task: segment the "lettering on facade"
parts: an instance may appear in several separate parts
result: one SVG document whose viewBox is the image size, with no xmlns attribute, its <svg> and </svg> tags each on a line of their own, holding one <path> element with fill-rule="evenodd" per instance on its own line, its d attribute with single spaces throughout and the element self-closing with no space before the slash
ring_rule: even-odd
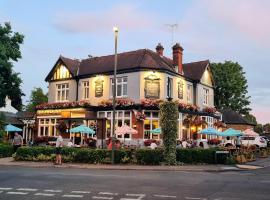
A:
<svg viewBox="0 0 270 200">
<path fill-rule="evenodd" d="M 103 95 L 103 82 L 105 81 L 101 80 L 97 80 L 96 82 L 95 80 L 95 97 L 102 97 Z"/>
<path fill-rule="evenodd" d="M 181 79 L 178 83 L 178 97 L 179 99 L 183 99 L 183 82 Z"/>
<path fill-rule="evenodd" d="M 158 99 L 160 98 L 160 79 L 155 75 L 149 75 L 149 76 L 145 78 L 145 98 L 149 98 Z"/>
</svg>

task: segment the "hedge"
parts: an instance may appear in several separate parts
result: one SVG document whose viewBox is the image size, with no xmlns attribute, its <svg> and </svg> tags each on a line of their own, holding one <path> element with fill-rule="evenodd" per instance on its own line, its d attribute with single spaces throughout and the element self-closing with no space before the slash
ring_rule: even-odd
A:
<svg viewBox="0 0 270 200">
<path fill-rule="evenodd" d="M 4 144 L 0 144 L 0 158 L 7 157 L 11 157 L 13 153 L 13 147 L 10 145 Z"/>
<path fill-rule="evenodd" d="M 164 149 L 157 149 L 153 150 L 149 149 L 140 149 L 136 150 L 115 150 L 115 163 L 122 164 L 128 164 L 151 165 L 158 165 L 164 163 L 165 159 L 164 154 Z M 111 150 L 103 149 L 76 148 L 75 148 L 62 148 L 62 157 L 64 162 L 88 163 L 93 164 L 107 164 L 111 163 Z M 218 149 L 177 149 L 176 154 L 176 159 L 178 163 L 202 163 L 213 164 L 216 162 L 215 157 L 215 151 Z M 20 147 L 14 157 L 17 161 L 53 161 L 55 158 L 55 147 Z M 220 155 L 217 160 L 219 164 L 224 164 L 226 161 L 226 157 Z"/>
</svg>

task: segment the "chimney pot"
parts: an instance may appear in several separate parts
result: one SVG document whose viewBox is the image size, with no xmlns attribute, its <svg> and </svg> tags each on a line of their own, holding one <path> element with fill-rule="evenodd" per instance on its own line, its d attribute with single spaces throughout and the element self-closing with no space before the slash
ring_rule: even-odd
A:
<svg viewBox="0 0 270 200">
<path fill-rule="evenodd" d="M 158 45 L 156 47 L 156 52 L 159 56 L 163 56 L 163 51 L 164 49 L 162 45 L 160 44 L 162 43 L 158 43 Z"/>
<path fill-rule="evenodd" d="M 178 67 L 178 73 L 183 74 L 183 50 L 184 50 L 180 44 L 178 43 L 177 43 L 172 47 L 173 53 L 173 65 L 177 67 Z"/>
</svg>

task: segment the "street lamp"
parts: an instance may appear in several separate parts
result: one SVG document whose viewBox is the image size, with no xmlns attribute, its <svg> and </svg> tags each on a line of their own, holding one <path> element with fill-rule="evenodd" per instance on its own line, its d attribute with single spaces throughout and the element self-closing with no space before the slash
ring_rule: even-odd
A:
<svg viewBox="0 0 270 200">
<path fill-rule="evenodd" d="M 117 27 L 113 27 L 114 34 L 115 48 L 115 53 L 114 68 L 113 87 L 113 119 L 112 136 L 112 164 L 114 164 L 115 158 L 115 123 L 116 101 L 116 79 L 117 63 L 117 50 L 118 34 L 118 29 Z"/>
</svg>

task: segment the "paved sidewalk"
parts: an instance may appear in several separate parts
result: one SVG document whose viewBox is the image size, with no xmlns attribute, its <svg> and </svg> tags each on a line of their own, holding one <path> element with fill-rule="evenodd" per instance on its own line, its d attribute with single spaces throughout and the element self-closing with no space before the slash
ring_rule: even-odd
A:
<svg viewBox="0 0 270 200">
<path fill-rule="evenodd" d="M 9 157 L 7 158 L 1 158 L 0 161 L 0 166 L 21 166 L 25 167 L 46 168 L 70 168 L 85 169 L 106 170 L 138 170 L 159 171 L 181 171 L 202 172 L 213 172 L 232 171 L 236 171 L 240 170 L 240 169 L 234 166 L 226 165 L 194 165 L 172 166 L 153 166 L 131 165 L 116 165 L 96 164 L 98 165 L 90 164 L 66 163 L 63 163 L 63 165 L 54 165 L 53 163 L 49 162 L 38 162 L 18 161 L 14 161 L 13 158 Z"/>
</svg>

